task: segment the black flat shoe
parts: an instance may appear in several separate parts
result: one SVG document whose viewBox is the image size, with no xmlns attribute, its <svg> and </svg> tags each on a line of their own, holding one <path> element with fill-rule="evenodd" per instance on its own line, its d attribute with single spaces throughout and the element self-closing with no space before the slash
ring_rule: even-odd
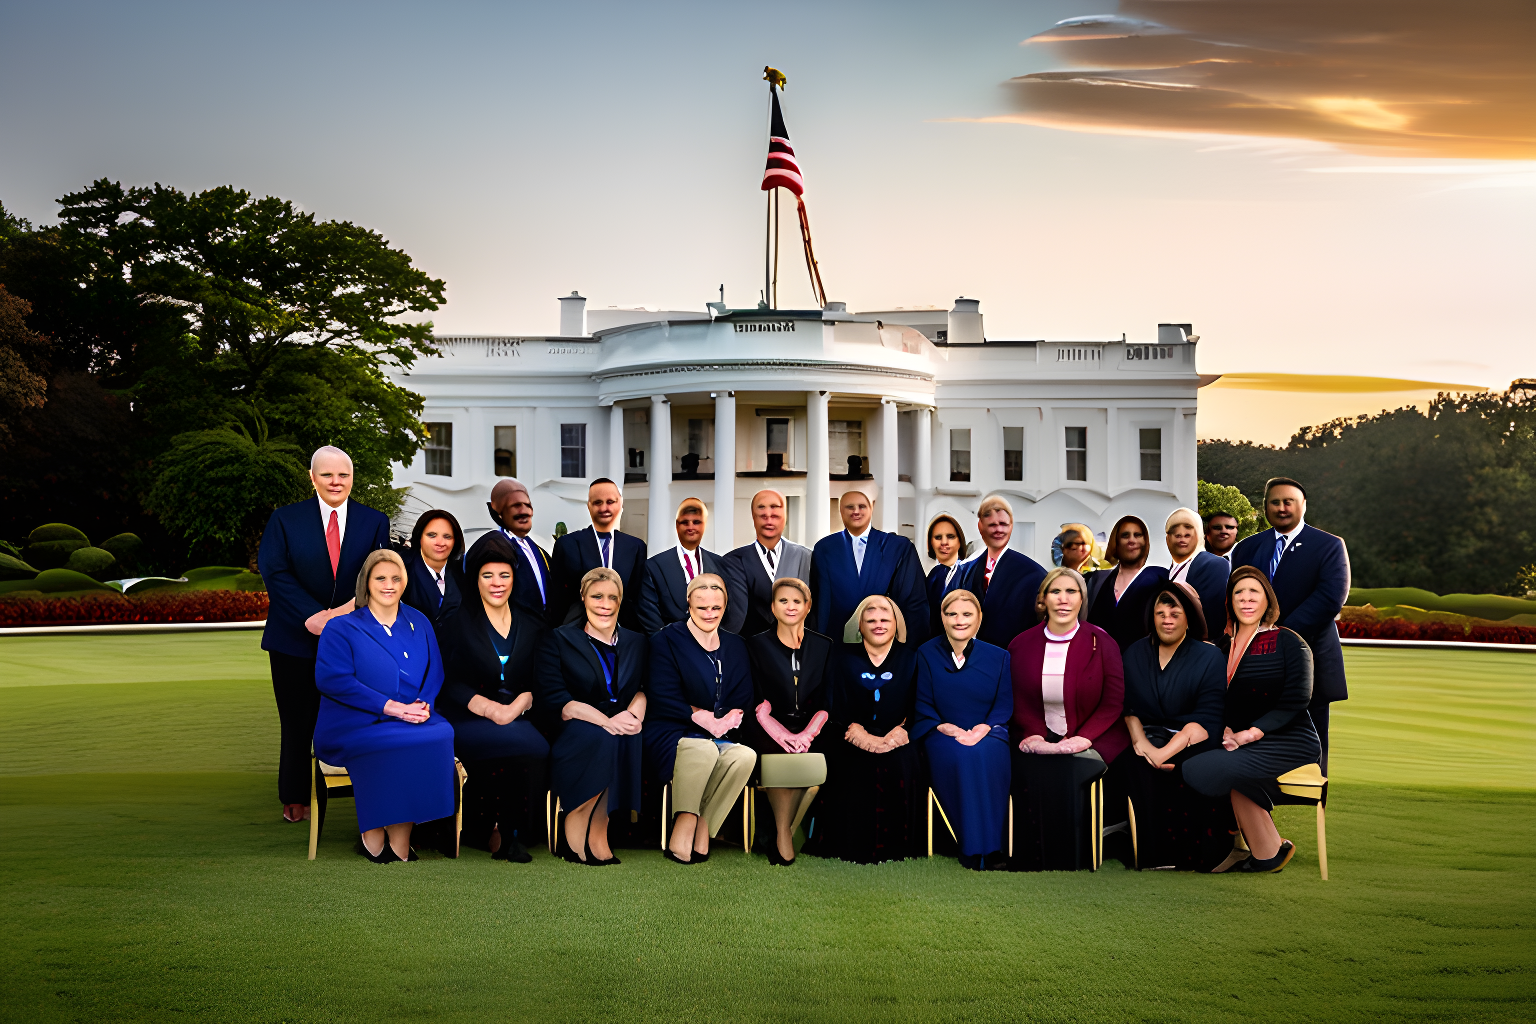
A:
<svg viewBox="0 0 1536 1024">
<path fill-rule="evenodd" d="M 1246 873 L 1278 873 L 1286 866 L 1295 853 L 1295 846 L 1289 840 L 1284 840 L 1275 856 L 1265 860 L 1260 860 L 1251 856 L 1230 870 Z"/>
<path fill-rule="evenodd" d="M 584 860 L 567 846 L 561 852 L 562 859 L 569 863 L 577 864 L 585 866 L 595 866 L 597 862 L 589 860 Z"/>
<path fill-rule="evenodd" d="M 419 859 L 417 854 L 414 848 L 408 848 L 408 857 L 404 859 L 407 862 L 417 862 Z M 397 854 L 396 856 L 396 860 L 400 860 Z"/>
<path fill-rule="evenodd" d="M 784 858 L 779 852 L 776 843 L 769 846 L 767 852 L 767 858 L 770 865 L 777 866 L 792 866 L 795 862 L 796 858 Z"/>
<path fill-rule="evenodd" d="M 614 866 L 623 863 L 617 856 L 611 856 L 607 858 L 600 860 L 595 859 L 587 862 L 593 866 Z"/>
<path fill-rule="evenodd" d="M 354 848 L 356 852 L 365 858 L 371 863 L 378 864 L 387 864 L 399 860 L 386 840 L 379 854 L 372 854 L 359 837 Z"/>
<path fill-rule="evenodd" d="M 523 843 L 519 840 L 503 837 L 502 842 L 497 851 L 493 853 L 491 859 L 523 864 L 530 863 L 532 859 L 531 854 Z"/>
<path fill-rule="evenodd" d="M 691 860 L 684 860 L 680 858 L 668 848 L 663 850 L 664 858 L 678 864 L 686 866 L 691 866 L 701 862 L 697 859 Z"/>
</svg>

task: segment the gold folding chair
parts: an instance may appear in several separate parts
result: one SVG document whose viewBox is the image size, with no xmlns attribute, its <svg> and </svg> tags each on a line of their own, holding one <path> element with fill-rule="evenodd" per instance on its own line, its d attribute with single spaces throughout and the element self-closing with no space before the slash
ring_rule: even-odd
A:
<svg viewBox="0 0 1536 1024">
<path fill-rule="evenodd" d="M 752 788 L 750 781 L 743 789 L 739 798 L 743 820 L 742 837 L 744 852 L 751 854 L 755 805 Z M 670 780 L 664 787 L 662 797 L 662 805 L 660 847 L 663 850 L 667 849 L 672 817 L 671 806 L 671 785 Z"/>
<path fill-rule="evenodd" d="M 1293 770 L 1282 775 L 1277 779 L 1282 796 L 1275 803 L 1287 805 L 1303 805 L 1311 804 L 1315 806 L 1319 864 L 1321 880 L 1328 881 L 1328 870 L 1324 800 L 1326 792 L 1327 777 L 1323 775 L 1319 764 L 1313 763 Z"/>
<path fill-rule="evenodd" d="M 323 816 L 331 798 L 354 798 L 353 784 L 345 767 L 329 765 L 312 756 L 312 780 L 310 825 L 308 860 L 316 859 L 318 843 L 323 824 Z M 455 757 L 455 772 L 456 778 L 454 824 L 454 857 L 459 856 L 462 827 L 462 790 L 468 775 L 462 763 Z"/>
</svg>

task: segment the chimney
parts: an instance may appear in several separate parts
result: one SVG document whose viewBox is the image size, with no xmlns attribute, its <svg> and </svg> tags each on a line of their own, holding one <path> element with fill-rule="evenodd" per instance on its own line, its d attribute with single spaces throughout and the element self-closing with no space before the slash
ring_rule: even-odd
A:
<svg viewBox="0 0 1536 1024">
<path fill-rule="evenodd" d="M 587 335 L 585 310 L 586 299 L 573 290 L 569 296 L 563 296 L 559 298 L 561 310 L 559 335 L 563 337 L 579 337 Z"/>
<path fill-rule="evenodd" d="M 1158 345 L 1182 344 L 1191 341 L 1192 324 L 1158 324 Z"/>
<path fill-rule="evenodd" d="M 979 300 L 960 297 L 955 302 L 954 308 L 948 313 L 948 326 L 946 340 L 949 345 L 964 344 L 980 344 L 984 342 L 983 317 L 979 310 Z"/>
</svg>

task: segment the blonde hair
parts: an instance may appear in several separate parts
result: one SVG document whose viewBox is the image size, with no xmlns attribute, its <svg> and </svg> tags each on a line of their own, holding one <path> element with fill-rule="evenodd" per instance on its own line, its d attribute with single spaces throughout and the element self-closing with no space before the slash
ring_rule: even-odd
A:
<svg viewBox="0 0 1536 1024">
<path fill-rule="evenodd" d="M 728 605 L 729 593 L 724 581 L 719 575 L 711 573 L 700 573 L 688 582 L 685 591 L 685 603 L 691 603 L 691 597 L 697 590 L 710 589 L 721 591 L 724 604 Z"/>
<path fill-rule="evenodd" d="M 1170 514 L 1165 524 L 1165 536 L 1172 531 L 1173 527 L 1180 524 L 1190 526 L 1195 532 L 1197 541 L 1195 551 L 1199 552 L 1205 550 L 1204 537 L 1204 524 L 1197 513 L 1186 507 L 1179 507 Z"/>
<path fill-rule="evenodd" d="M 623 601 L 624 584 L 621 575 L 611 568 L 603 567 L 598 567 L 589 571 L 582 577 L 579 587 L 579 596 L 583 603 L 592 586 L 600 582 L 609 582 L 615 585 L 618 591 L 619 602 Z"/>
<path fill-rule="evenodd" d="M 400 555 L 391 549 L 385 548 L 372 551 L 367 557 L 357 579 L 355 595 L 355 607 L 360 608 L 366 606 L 370 597 L 369 580 L 372 569 L 381 561 L 391 561 L 400 568 L 402 576 L 401 592 L 402 598 L 409 581 L 409 574 Z"/>
<path fill-rule="evenodd" d="M 707 506 L 703 500 L 695 497 L 687 497 L 679 504 L 674 519 L 680 518 L 687 510 L 696 508 L 707 525 L 709 515 Z"/>
<path fill-rule="evenodd" d="M 1011 522 L 1015 517 L 1013 508 L 1006 498 L 1001 495 L 995 494 L 986 498 L 980 503 L 977 513 L 978 522 L 990 514 L 997 511 L 1002 511 L 1006 512 Z"/>
<path fill-rule="evenodd" d="M 1064 567 L 1056 567 L 1047 573 L 1038 589 L 1035 605 L 1036 616 L 1043 621 L 1046 617 L 1046 608 L 1045 597 L 1052 583 L 1063 576 L 1069 577 L 1077 584 L 1080 595 L 1079 622 L 1085 620 L 1088 611 L 1087 604 L 1086 583 L 1084 577 L 1076 570 Z"/>
<path fill-rule="evenodd" d="M 941 616 L 951 604 L 961 600 L 969 602 L 976 608 L 978 617 L 982 615 L 982 607 L 979 598 L 971 591 L 964 589 L 957 589 L 945 595 L 941 602 L 940 609 Z"/>
<path fill-rule="evenodd" d="M 844 642 L 858 642 L 862 637 L 862 617 L 868 609 L 882 603 L 890 610 L 896 629 L 896 640 L 904 644 L 907 640 L 907 629 L 902 610 L 885 595 L 875 594 L 863 599 L 855 609 L 845 628 Z"/>
<path fill-rule="evenodd" d="M 810 589 L 806 583 L 797 578 L 785 577 L 775 581 L 771 591 L 770 600 L 775 599 L 778 591 L 783 588 L 795 589 L 803 598 L 808 611 L 813 603 Z"/>
</svg>

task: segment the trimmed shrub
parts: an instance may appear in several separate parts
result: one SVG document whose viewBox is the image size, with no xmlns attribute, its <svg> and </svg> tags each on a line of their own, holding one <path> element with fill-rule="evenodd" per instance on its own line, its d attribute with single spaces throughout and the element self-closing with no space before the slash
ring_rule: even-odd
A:
<svg viewBox="0 0 1536 1024">
<path fill-rule="evenodd" d="M 268 600 L 267 594 L 222 590 L 208 591 L 152 592 L 143 596 L 124 596 L 111 591 L 59 597 L 39 595 L 26 599 L 0 600 L 0 627 L 121 624 L 164 624 L 168 623 L 261 621 L 267 616 Z"/>
<path fill-rule="evenodd" d="M 121 593 L 115 589 L 85 574 L 62 568 L 44 570 L 31 580 L 19 580 L 0 583 L 0 597 L 18 592 L 61 593 L 92 592 Z"/>
<path fill-rule="evenodd" d="M 37 569 L 17 557 L 4 553 L 0 553 L 0 580 L 31 580 L 39 573 Z"/>
<path fill-rule="evenodd" d="M 85 547 L 77 549 L 71 553 L 64 567 L 68 570 L 81 573 L 100 581 L 117 579 L 119 566 L 113 553 L 104 549 L 95 547 Z"/>
<path fill-rule="evenodd" d="M 25 550 L 25 561 L 41 570 L 64 568 L 71 554 L 75 551 L 90 546 L 86 540 L 71 538 L 30 543 Z"/>
<path fill-rule="evenodd" d="M 136 572 L 140 565 L 145 548 L 144 542 L 135 534 L 124 532 L 102 541 L 99 548 L 111 552 L 124 572 Z"/>
<path fill-rule="evenodd" d="M 70 541 L 77 540 L 83 543 L 79 546 L 89 545 L 88 537 L 80 530 L 67 524 L 59 523 L 53 523 L 40 526 L 31 531 L 28 537 L 29 544 L 59 541 Z"/>
</svg>

